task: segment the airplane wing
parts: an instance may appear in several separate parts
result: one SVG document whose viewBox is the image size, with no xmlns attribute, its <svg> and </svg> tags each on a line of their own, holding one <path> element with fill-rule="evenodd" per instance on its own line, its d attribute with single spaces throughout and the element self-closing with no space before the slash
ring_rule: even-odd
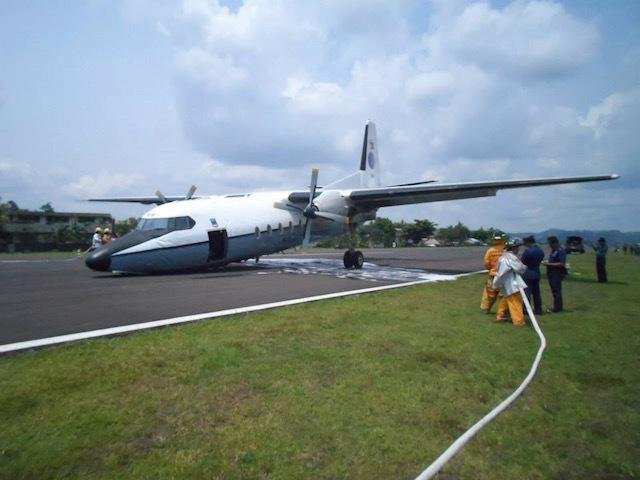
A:
<svg viewBox="0 0 640 480">
<path fill-rule="evenodd" d="M 618 175 L 600 175 L 596 176 L 586 176 L 499 181 L 476 182 L 417 186 L 376 188 L 352 190 L 348 197 L 357 207 L 375 208 L 400 205 L 482 197 L 489 196 L 496 196 L 497 190 L 551 185 L 610 180 L 618 179 Z"/>
<path fill-rule="evenodd" d="M 165 196 L 166 202 L 162 201 L 157 195 L 155 196 L 147 196 L 125 197 L 105 197 L 88 199 L 88 201 L 97 202 L 110 202 L 129 203 L 152 204 L 157 204 L 175 201 L 185 200 L 186 198 L 184 195 L 180 196 Z M 194 196 L 190 198 L 200 198 L 195 196 Z"/>
<path fill-rule="evenodd" d="M 344 196 L 355 206 L 364 210 L 374 209 L 382 207 L 472 198 L 491 196 L 495 196 L 498 190 L 551 185 L 609 180 L 617 179 L 619 175 L 600 175 L 596 176 L 580 176 L 517 180 L 476 182 L 449 184 L 435 184 L 382 187 L 359 189 L 344 191 Z M 290 202 L 303 202 L 308 200 L 308 192 L 293 192 L 289 197 Z"/>
</svg>

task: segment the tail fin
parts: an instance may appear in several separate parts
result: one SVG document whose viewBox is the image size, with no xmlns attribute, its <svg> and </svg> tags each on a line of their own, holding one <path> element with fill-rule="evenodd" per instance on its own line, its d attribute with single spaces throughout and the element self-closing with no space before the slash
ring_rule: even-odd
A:
<svg viewBox="0 0 640 480">
<path fill-rule="evenodd" d="M 325 189 L 354 188 L 369 188 L 381 186 L 379 157 L 375 124 L 369 120 L 365 126 L 364 138 L 360 166 L 359 170 L 339 180 L 324 186 Z"/>
<path fill-rule="evenodd" d="M 361 187 L 366 188 L 381 186 L 379 154 L 377 141 L 376 128 L 374 122 L 368 121 L 365 126 L 365 131 L 364 136 L 360 167 L 360 179 Z"/>
</svg>

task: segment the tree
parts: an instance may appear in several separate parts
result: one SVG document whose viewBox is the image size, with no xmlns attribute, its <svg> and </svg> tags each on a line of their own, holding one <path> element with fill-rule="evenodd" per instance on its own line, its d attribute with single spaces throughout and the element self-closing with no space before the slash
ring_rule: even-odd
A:
<svg viewBox="0 0 640 480">
<path fill-rule="evenodd" d="M 128 219 L 121 221 L 116 221 L 114 229 L 117 236 L 122 236 L 126 234 L 135 229 L 138 223 L 139 219 L 134 217 L 129 217 Z"/>
<path fill-rule="evenodd" d="M 374 245 L 382 245 L 385 247 L 390 247 L 395 239 L 395 227 L 393 223 L 389 218 L 379 217 L 364 226 L 363 231 L 365 238 Z"/>
<path fill-rule="evenodd" d="M 43 205 L 38 209 L 41 211 L 45 213 L 54 213 L 54 210 L 51 204 L 51 202 L 47 202 L 47 203 Z"/>
<path fill-rule="evenodd" d="M 490 227 L 486 229 L 482 228 L 477 230 L 473 230 L 470 232 L 470 236 L 479 240 L 485 243 L 489 243 L 496 233 L 500 232 L 502 231 L 494 227 Z"/>
<path fill-rule="evenodd" d="M 438 237 L 443 240 L 447 242 L 462 242 L 470 237 L 470 230 L 460 222 L 455 225 L 442 228 L 438 231 Z"/>
<path fill-rule="evenodd" d="M 406 241 L 410 241 L 414 244 L 419 243 L 423 238 L 432 236 L 434 234 L 437 224 L 428 220 L 429 219 L 420 220 L 416 219 L 413 223 L 402 223 L 397 226 L 402 229 L 402 234 Z"/>
<path fill-rule="evenodd" d="M 8 213 L 13 211 L 17 211 L 19 208 L 17 204 L 14 201 L 10 200 L 4 203 L 0 202 L 0 223 L 4 223 L 4 222 L 8 221 Z M 0 199 L 1 201 L 1 196 Z"/>
</svg>

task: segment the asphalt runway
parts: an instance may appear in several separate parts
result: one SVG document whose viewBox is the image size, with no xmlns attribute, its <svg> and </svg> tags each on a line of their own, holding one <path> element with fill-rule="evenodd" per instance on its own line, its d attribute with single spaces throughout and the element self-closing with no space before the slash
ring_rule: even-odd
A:
<svg viewBox="0 0 640 480">
<path fill-rule="evenodd" d="M 342 251 L 317 252 L 304 255 L 289 254 L 264 257 L 257 265 L 252 261 L 241 264 L 234 264 L 216 272 L 143 276 L 123 276 L 97 273 L 88 269 L 81 259 L 63 260 L 0 260 L 0 345 L 55 336 L 266 303 L 416 280 L 446 278 L 442 275 L 482 270 L 482 259 L 485 248 L 465 248 L 420 248 L 363 250 L 367 263 L 362 271 L 346 271 L 342 266 Z"/>
</svg>

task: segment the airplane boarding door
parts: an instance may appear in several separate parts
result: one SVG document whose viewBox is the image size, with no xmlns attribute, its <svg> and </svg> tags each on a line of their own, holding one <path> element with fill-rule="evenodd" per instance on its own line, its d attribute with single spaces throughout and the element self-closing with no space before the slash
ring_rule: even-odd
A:
<svg viewBox="0 0 640 480">
<path fill-rule="evenodd" d="M 227 253 L 228 243 L 228 239 L 226 230 L 216 230 L 208 231 L 209 253 L 207 261 L 209 262 L 213 261 L 222 260 L 226 257 Z"/>
</svg>

